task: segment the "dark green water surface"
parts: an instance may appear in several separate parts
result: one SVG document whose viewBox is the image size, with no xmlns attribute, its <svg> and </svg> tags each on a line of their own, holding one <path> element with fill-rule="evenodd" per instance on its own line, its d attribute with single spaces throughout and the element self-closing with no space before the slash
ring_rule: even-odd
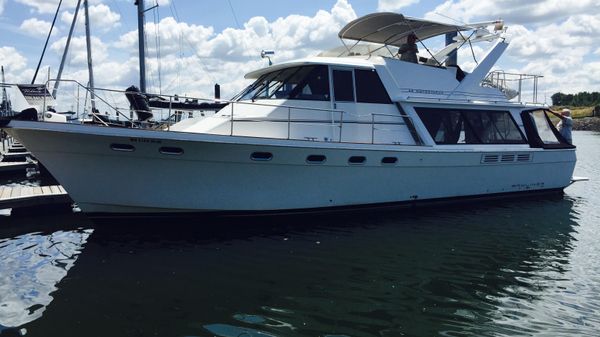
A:
<svg viewBox="0 0 600 337">
<path fill-rule="evenodd" d="M 212 218 L 92 221 L 80 215 L 0 217 L 0 336 L 221 336 L 225 337 L 284 336 L 600 336 L 600 133 L 574 132 L 574 140 L 578 147 L 577 175 L 591 177 L 591 181 L 578 183 L 566 189 L 564 196 L 534 198 L 433 208 L 337 215 L 223 219 Z"/>
</svg>

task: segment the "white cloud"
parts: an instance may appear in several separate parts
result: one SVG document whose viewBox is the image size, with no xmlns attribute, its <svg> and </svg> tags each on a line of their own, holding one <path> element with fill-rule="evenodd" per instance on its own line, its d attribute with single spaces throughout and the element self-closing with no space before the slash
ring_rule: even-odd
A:
<svg viewBox="0 0 600 337">
<path fill-rule="evenodd" d="M 248 81 L 243 79 L 245 73 L 265 66 L 267 62 L 259 57 L 262 49 L 275 50 L 274 62 L 280 62 L 291 59 L 305 57 L 339 45 L 337 34 L 339 29 L 357 16 L 347 0 L 339 0 L 329 11 L 320 10 L 313 16 L 290 15 L 278 18 L 271 22 L 260 16 L 250 18 L 241 29 L 227 28 L 220 32 L 214 32 L 214 28 L 180 22 L 170 17 L 162 19 L 159 23 L 161 50 L 161 67 L 163 91 L 200 95 L 203 97 L 212 96 L 214 82 L 222 84 L 223 97 L 230 97 L 247 85 Z M 156 51 L 154 38 L 147 38 L 148 52 L 147 56 L 148 82 L 151 90 L 158 90 L 153 87 L 158 69 L 158 64 L 154 57 Z M 137 31 L 131 31 L 121 36 L 114 46 L 132 52 L 132 57 L 137 61 Z M 145 23 L 146 32 L 151 36 L 156 27 L 153 23 Z"/>
<path fill-rule="evenodd" d="M 378 3 L 377 11 L 388 12 L 392 12 L 397 11 L 403 8 L 420 2 L 420 0 L 379 0 Z"/>
<path fill-rule="evenodd" d="M 69 49 L 68 59 L 70 64 L 74 66 L 81 65 L 87 65 L 87 50 L 85 37 L 81 36 L 82 37 L 73 37 Z M 92 57 L 94 64 L 103 62 L 107 59 L 108 55 L 107 45 L 102 42 L 99 38 L 93 36 L 91 37 L 92 49 Z M 61 57 L 66 44 L 67 37 L 63 37 L 51 45 L 50 49 L 56 52 Z"/>
<path fill-rule="evenodd" d="M 28 35 L 36 37 L 43 37 L 47 36 L 51 26 L 50 22 L 42 20 L 38 20 L 37 18 L 31 18 L 23 21 L 20 26 L 19 29 Z M 60 31 L 55 27 L 52 34 L 56 34 Z"/>
<path fill-rule="evenodd" d="M 118 13 L 114 12 L 105 4 L 98 4 L 100 5 L 89 6 L 89 13 L 91 29 L 93 31 L 99 31 L 106 32 L 120 25 L 120 16 Z M 74 12 L 65 11 L 61 15 L 61 21 L 70 26 L 73 19 Z M 80 8 L 80 12 L 78 13 L 77 24 L 78 27 L 84 27 L 85 21 L 83 14 L 83 8 Z"/>
<path fill-rule="evenodd" d="M 510 23 L 531 24 L 541 22 L 560 21 L 572 15 L 598 12 L 600 9 L 600 1 L 594 0 L 563 1 L 557 0 L 532 0 L 528 1 L 516 0 L 505 0 L 501 1 L 487 0 L 447 0 L 432 11 L 428 12 L 425 17 L 429 19 L 440 21 L 447 21 L 448 19 L 435 13 L 438 13 L 462 22 L 466 22 L 478 20 L 487 20 L 501 18 Z"/>
<path fill-rule="evenodd" d="M 60 0 L 15 0 L 15 1 L 27 6 L 31 7 L 33 11 L 42 14 L 54 13 L 56 10 Z M 60 8 L 73 8 L 77 5 L 77 0 L 64 0 Z"/>
<path fill-rule="evenodd" d="M 27 59 L 22 55 L 13 47 L 5 46 L 0 48 L 0 59 L 5 70 L 6 78 L 7 83 L 18 83 L 29 82 L 33 75 L 33 70 L 25 69 L 27 65 Z"/>
<path fill-rule="evenodd" d="M 4 8 L 5 0 L 0 0 L 0 16 L 3 12 Z"/>
<path fill-rule="evenodd" d="M 0 59 L 5 68 L 10 71 L 17 71 L 25 68 L 27 63 L 27 59 L 18 52 L 14 47 L 5 46 L 0 48 Z"/>
</svg>

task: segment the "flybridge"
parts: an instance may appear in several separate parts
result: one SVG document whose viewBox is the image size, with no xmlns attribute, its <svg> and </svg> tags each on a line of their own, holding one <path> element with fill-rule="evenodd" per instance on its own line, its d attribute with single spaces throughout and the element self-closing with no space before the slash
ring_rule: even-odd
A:
<svg viewBox="0 0 600 337">
<path fill-rule="evenodd" d="M 393 56 L 393 51 L 388 48 L 400 47 L 406 43 L 409 35 L 414 34 L 419 42 L 430 54 L 431 58 L 424 59 L 424 63 L 432 65 L 440 65 L 456 50 L 465 44 L 482 41 L 493 41 L 499 39 L 504 40 L 503 32 L 505 28 L 502 20 L 460 25 L 455 25 L 408 17 L 401 14 L 384 12 L 386 13 L 374 13 L 356 19 L 341 29 L 338 35 L 344 45 L 344 49 L 336 49 L 322 54 L 322 56 L 333 56 L 380 55 L 382 50 L 388 50 Z M 422 43 L 425 40 L 449 33 L 454 33 L 454 37 L 448 42 L 446 47 L 434 54 Z M 346 44 L 345 40 L 353 41 L 353 44 Z M 488 30 L 489 26 L 493 26 L 493 31 Z M 335 55 L 335 51 L 340 52 Z"/>
</svg>

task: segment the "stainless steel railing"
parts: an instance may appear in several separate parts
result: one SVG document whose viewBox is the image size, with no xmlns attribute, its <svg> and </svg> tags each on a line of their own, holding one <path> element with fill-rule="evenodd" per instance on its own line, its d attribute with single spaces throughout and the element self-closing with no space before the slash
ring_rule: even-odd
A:
<svg viewBox="0 0 600 337">
<path fill-rule="evenodd" d="M 489 73 L 482 82 L 482 86 L 496 88 L 505 95 L 507 99 L 511 100 L 516 98 L 516 101 L 522 103 L 531 103 L 535 104 L 539 103 L 538 98 L 539 79 L 544 76 L 539 75 L 511 73 L 500 70 L 496 70 Z M 529 93 L 528 97 L 532 97 L 530 101 L 524 101 L 525 93 Z"/>
<path fill-rule="evenodd" d="M 267 134 L 259 137 L 266 138 L 305 140 L 347 143 L 377 143 L 377 136 L 379 132 L 389 131 L 385 127 L 407 125 L 407 119 L 412 122 L 413 117 L 405 114 L 397 115 L 378 113 L 371 113 L 362 115 L 351 113 L 337 109 L 328 109 L 290 105 L 271 104 L 267 102 L 234 101 L 219 99 L 219 103 L 229 104 L 221 110 L 217 116 L 229 119 L 229 136 L 241 136 L 244 132 L 238 131 L 241 125 L 249 123 L 285 123 L 285 132 L 281 137 Z M 74 80 L 64 79 L 60 82 L 71 83 L 74 89 L 61 85 L 57 96 L 56 104 L 58 105 L 64 100 L 57 98 L 62 94 L 76 103 L 77 116 L 81 115 L 81 108 L 102 125 L 110 126 L 103 120 L 101 110 L 129 122 L 132 127 L 149 128 L 150 124 L 143 125 L 136 121 L 125 113 L 131 111 L 125 96 L 126 90 L 99 88 L 92 89 Z M 159 95 L 169 102 L 168 108 L 151 108 L 152 111 L 161 110 L 160 122 L 154 124 L 153 128 L 165 131 L 170 131 L 170 126 L 176 122 L 173 117 L 176 116 L 178 110 L 172 107 L 173 103 L 183 100 L 196 100 L 200 102 L 215 102 L 215 99 L 206 99 L 188 96 L 168 95 Z M 329 125 L 339 131 L 331 133 L 335 138 L 331 137 L 320 140 L 315 137 L 295 137 L 292 132 L 294 127 L 302 124 L 312 124 Z M 247 113 L 237 113 L 246 107 L 251 107 L 255 110 L 260 108 L 277 110 L 282 109 L 284 113 L 275 114 L 275 118 L 271 117 L 249 117 Z M 354 140 L 350 137 L 344 139 L 345 131 L 352 126 L 370 126 L 362 129 L 363 138 L 370 129 L 369 141 Z M 82 99 L 81 95 L 91 96 L 93 90 L 98 111 L 87 110 L 86 99 Z M 51 79 L 46 82 L 47 87 L 56 80 Z M 113 94 L 120 97 L 116 99 L 108 97 Z M 44 98 L 43 106 L 47 109 L 48 105 Z M 164 112 L 168 114 L 166 118 L 161 118 Z M 420 143 L 415 138 L 415 143 Z M 83 106 L 79 103 L 83 100 Z"/>
</svg>

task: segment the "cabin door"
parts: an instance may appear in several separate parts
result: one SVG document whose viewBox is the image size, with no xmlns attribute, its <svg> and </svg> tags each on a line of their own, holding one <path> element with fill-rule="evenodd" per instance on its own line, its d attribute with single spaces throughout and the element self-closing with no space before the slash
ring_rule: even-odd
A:
<svg viewBox="0 0 600 337">
<path fill-rule="evenodd" d="M 342 134 L 342 141 L 355 141 L 355 135 L 358 130 L 355 123 L 357 118 L 356 93 L 355 83 L 354 80 L 354 71 L 352 68 L 342 67 L 331 67 L 331 75 L 330 73 L 333 102 L 332 108 L 339 111 L 343 111 Z"/>
</svg>

